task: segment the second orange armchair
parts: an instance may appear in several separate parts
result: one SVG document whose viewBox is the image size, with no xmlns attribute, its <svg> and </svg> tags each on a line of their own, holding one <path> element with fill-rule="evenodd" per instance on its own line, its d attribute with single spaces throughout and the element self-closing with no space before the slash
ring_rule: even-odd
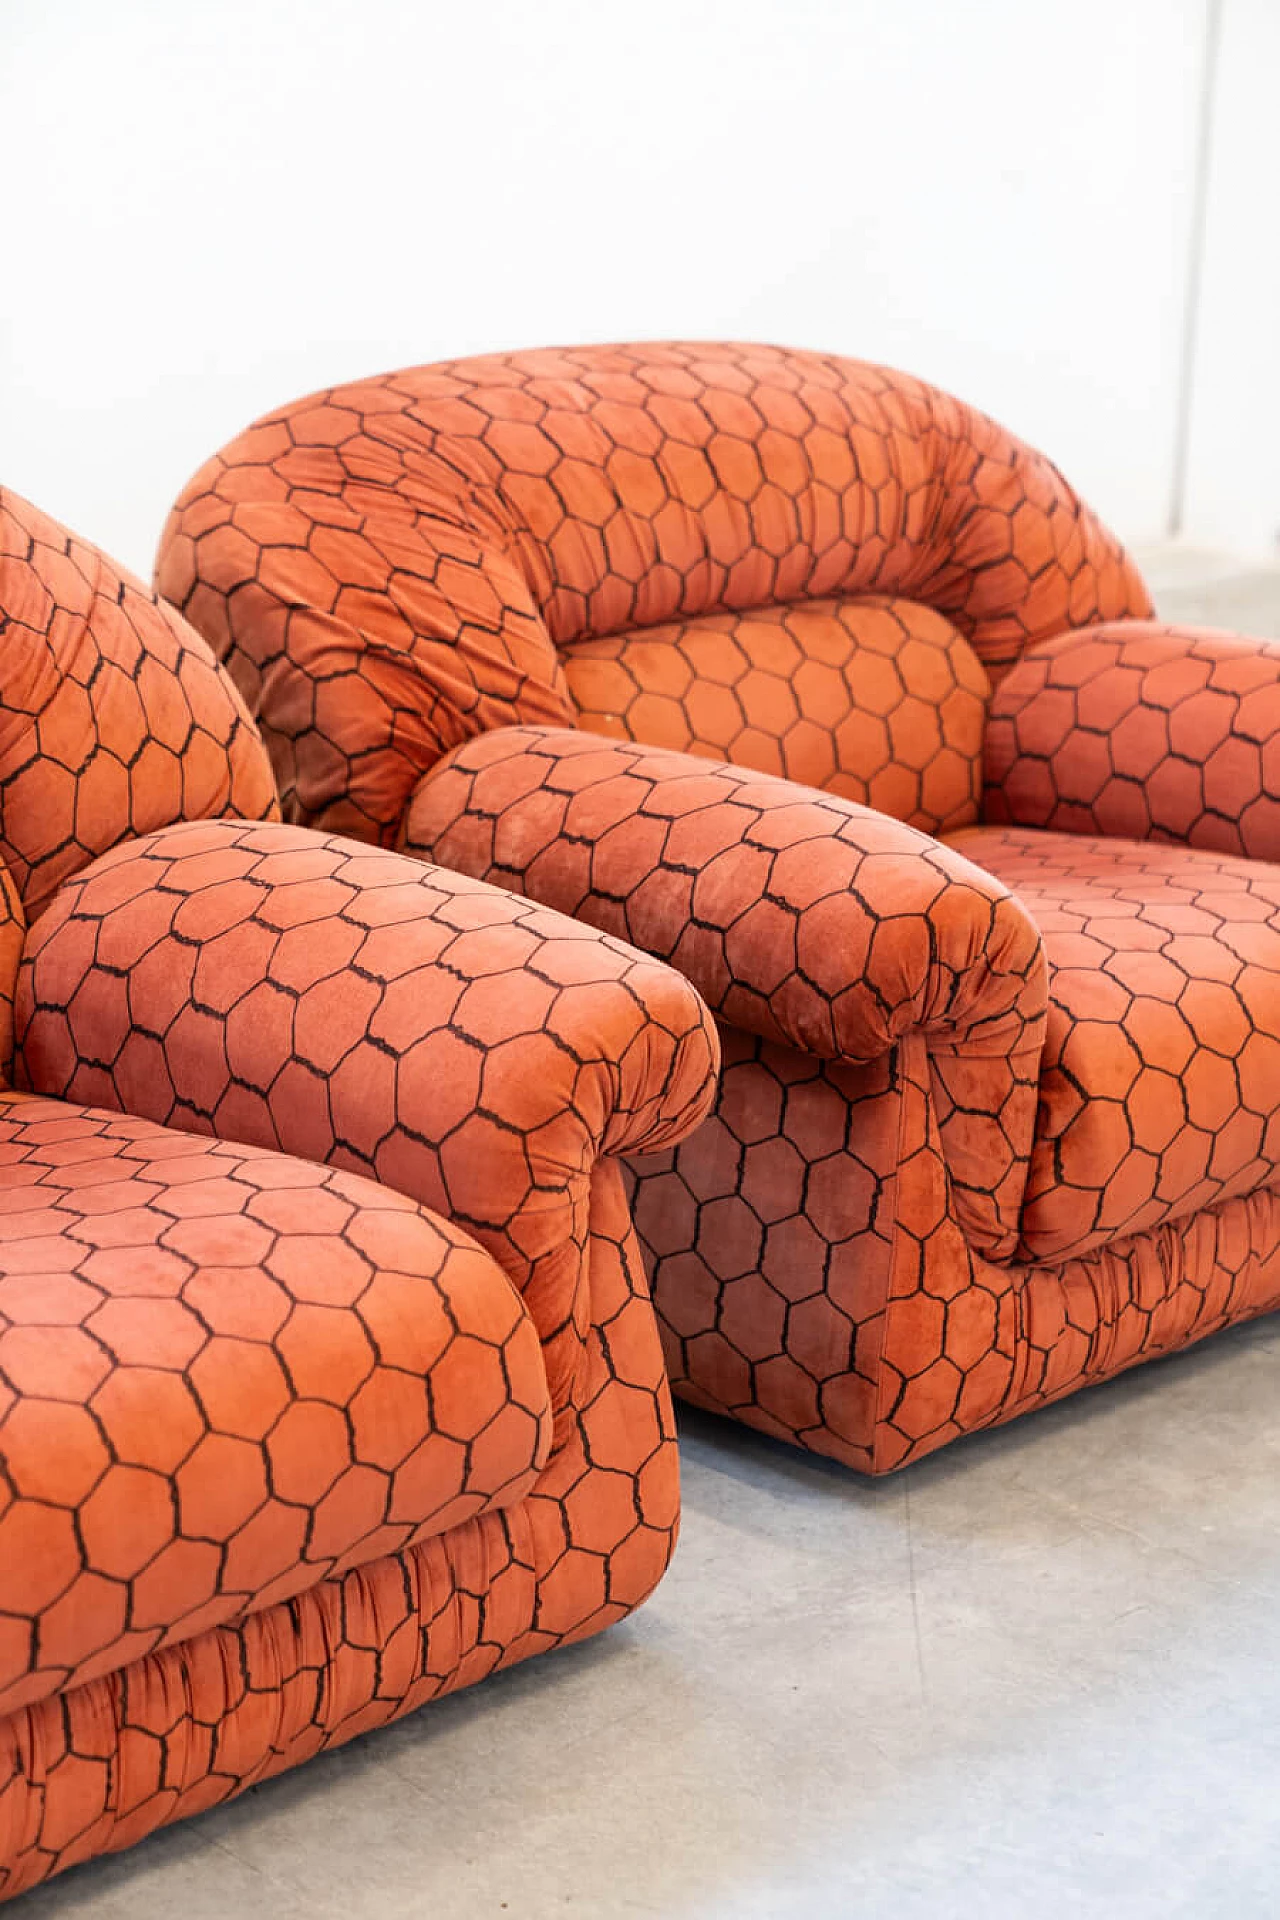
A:
<svg viewBox="0 0 1280 1920">
<path fill-rule="evenodd" d="M 492 356 L 358 381 L 272 413 L 210 461 L 181 496 L 161 544 L 158 584 L 220 651 L 261 721 L 290 817 L 407 849 L 523 892 L 623 936 L 680 967 L 721 1016 L 726 1069 L 716 1114 L 685 1145 L 630 1161 L 673 1381 L 685 1396 L 875 1472 L 1280 1303 L 1280 675 L 1275 645 L 1159 626 L 1134 565 L 1049 462 L 972 409 L 922 382 L 856 361 L 763 347 L 675 343 Z"/>
</svg>

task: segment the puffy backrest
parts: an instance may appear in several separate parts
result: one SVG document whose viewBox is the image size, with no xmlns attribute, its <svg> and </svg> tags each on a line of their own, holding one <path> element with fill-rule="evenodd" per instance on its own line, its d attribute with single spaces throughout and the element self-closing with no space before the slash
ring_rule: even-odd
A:
<svg viewBox="0 0 1280 1920">
<path fill-rule="evenodd" d="M 749 759 L 812 781 L 800 766 L 825 764 L 856 798 L 898 755 L 888 720 L 896 711 L 914 784 L 902 803 L 908 818 L 960 821 L 973 797 L 986 674 L 999 675 L 1028 643 L 1073 626 L 1150 610 L 1144 586 L 1123 552 L 1048 462 L 973 409 L 913 378 L 862 362 L 765 346 L 670 343 L 537 351 L 417 368 L 341 386 L 268 415 L 209 462 L 183 491 L 162 537 L 156 582 L 222 654 L 263 725 L 289 814 L 318 824 L 389 840 L 415 783 L 439 755 L 473 733 L 505 723 L 573 724 Z M 908 673 L 873 667 L 887 617 L 917 649 Z M 718 719 L 697 720 L 682 688 L 724 684 Z M 832 669 L 801 699 L 792 669 L 798 654 Z M 858 764 L 862 712 L 885 721 Z M 848 612 L 870 597 L 879 638 Z M 935 716 L 918 739 L 911 718 L 921 698 Z M 727 656 L 727 681 L 706 663 Z M 882 681 L 867 709 L 861 688 Z"/>
<path fill-rule="evenodd" d="M 875 807 L 935 835 L 978 819 L 982 743 L 989 683 L 981 663 L 956 626 L 931 608 L 900 598 L 836 596 L 720 613 L 575 643 L 564 650 L 563 667 L 581 727 L 642 744 L 683 750 L 751 767 Z"/>
<path fill-rule="evenodd" d="M 230 814 L 264 819 L 276 809 L 270 762 L 240 698 L 198 634 L 134 578 L 8 489 L 0 489 L 0 855 L 20 894 L 28 921 L 35 921 L 61 883 L 118 841 L 174 822 Z"/>
</svg>

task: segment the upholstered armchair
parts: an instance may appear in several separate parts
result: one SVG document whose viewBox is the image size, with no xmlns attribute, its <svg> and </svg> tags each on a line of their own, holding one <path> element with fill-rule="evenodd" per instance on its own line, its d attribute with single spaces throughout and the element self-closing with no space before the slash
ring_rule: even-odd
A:
<svg viewBox="0 0 1280 1920">
<path fill-rule="evenodd" d="M 237 694 L 194 632 L 97 552 L 7 492 L 0 505 L 0 1899 L 94 1853 L 120 1846 L 504 1665 L 608 1626 L 640 1602 L 666 1567 L 678 1516 L 677 1461 L 659 1341 L 615 1155 L 671 1146 L 704 1112 L 714 1083 L 714 1029 L 691 989 L 671 970 L 543 907 L 396 854 L 279 823 L 268 759 Z"/>
<path fill-rule="evenodd" d="M 271 413 L 210 461 L 183 492 L 161 541 L 157 582 L 222 655 L 263 728 L 289 817 L 410 851 L 555 906 L 673 963 L 719 1014 L 725 1067 L 716 1113 L 685 1144 L 631 1156 L 630 1170 L 673 1382 L 686 1397 L 869 1471 L 888 1469 L 1280 1302 L 1280 829 L 1280 647 L 1159 624 L 1132 562 L 1049 462 L 972 409 L 914 379 L 856 361 L 764 347 L 674 344 L 522 353 L 413 369 L 346 385 Z"/>
</svg>

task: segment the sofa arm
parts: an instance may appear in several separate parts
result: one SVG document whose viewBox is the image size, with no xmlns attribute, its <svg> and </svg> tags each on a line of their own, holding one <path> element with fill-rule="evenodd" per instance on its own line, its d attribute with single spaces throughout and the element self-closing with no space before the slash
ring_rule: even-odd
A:
<svg viewBox="0 0 1280 1920">
<path fill-rule="evenodd" d="M 560 729 L 511 728 L 467 742 L 427 776 L 412 801 L 401 842 L 406 850 L 541 900 L 672 963 L 726 1021 L 820 1057 L 863 1063 L 884 1053 L 913 1028 L 955 1038 L 1003 1020 L 1042 966 L 1039 935 L 1021 905 L 998 880 L 932 838 L 868 807 L 747 769 Z"/>
<path fill-rule="evenodd" d="M 422 782 L 405 820 L 405 849 L 523 892 L 627 939 L 677 966 L 725 1021 L 817 1056 L 854 1063 L 875 1060 L 914 1031 L 925 1035 L 957 1209 L 975 1245 L 994 1258 L 1012 1254 L 1033 1128 L 1046 999 L 1045 963 L 1039 933 L 1019 902 L 999 881 L 945 846 L 881 813 L 753 771 L 563 730 L 519 728 L 476 738 L 450 755 Z"/>
<path fill-rule="evenodd" d="M 519 1288 L 547 1349 L 552 1406 L 561 1409 L 573 1380 L 586 1313 L 583 1273 L 590 1175 L 599 1155 L 673 1145 L 700 1120 L 713 1094 L 718 1045 L 708 1014 L 685 982 L 669 969 L 533 904 L 393 854 L 283 825 L 216 822 L 174 827 L 112 851 L 63 888 L 29 937 L 14 1005 L 20 1081 L 32 1089 L 368 1173 L 471 1231 Z"/>
<path fill-rule="evenodd" d="M 986 732 L 986 820 L 1090 834 L 1173 841 L 1264 860 L 1280 861 L 1280 640 L 1144 621 L 1126 621 L 1068 633 L 1028 650 L 995 690 Z"/>
</svg>

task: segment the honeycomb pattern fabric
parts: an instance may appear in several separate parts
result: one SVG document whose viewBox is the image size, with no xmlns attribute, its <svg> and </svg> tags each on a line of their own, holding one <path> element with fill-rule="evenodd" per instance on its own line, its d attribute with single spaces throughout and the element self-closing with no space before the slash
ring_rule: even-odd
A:
<svg viewBox="0 0 1280 1920">
<path fill-rule="evenodd" d="M 384 1552 L 288 1598 L 154 1652 L 134 1654 L 117 1672 L 73 1686 L 0 1718 L 0 1896 L 13 1895 L 79 1860 L 133 1844 L 161 1824 L 205 1810 L 251 1785 L 520 1659 L 599 1631 L 639 1605 L 664 1571 L 674 1543 L 678 1512 L 678 1469 L 670 1402 L 653 1317 L 616 1166 L 605 1162 L 594 1177 L 588 1250 L 589 1324 L 570 1426 L 526 1496 L 395 1552 Z M 397 1219 L 395 1200 L 354 1179 L 348 1186 Z M 419 1216 L 428 1245 L 433 1227 Z"/>
<path fill-rule="evenodd" d="M 1145 840 L 1173 841 L 1266 861 L 1280 861 L 1280 645 L 1275 640 L 1136 621 L 1060 638 L 1028 651 L 994 696 L 986 738 L 986 817 L 988 821 Z"/>
<path fill-rule="evenodd" d="M 658 1146 L 702 1117 L 715 1079 L 715 1036 L 696 994 L 671 970 L 551 913 L 454 874 L 430 871 L 397 855 L 283 826 L 198 822 L 122 846 L 64 889 L 31 937 L 16 999 L 20 1079 L 35 1089 L 356 1169 L 410 1194 L 475 1235 L 520 1289 L 543 1341 L 554 1408 L 564 1410 L 581 1356 L 586 1295 L 583 1263 L 591 1171 L 603 1153 Z"/>
<path fill-rule="evenodd" d="M 717 1037 L 692 988 L 661 965 L 541 908 L 394 855 L 273 823 L 269 763 L 244 709 L 199 639 L 84 545 L 6 496 L 0 801 L 0 1050 L 0 1188 L 0 1899 L 515 1660 L 608 1626 L 641 1601 L 664 1570 L 675 1536 L 679 1490 L 668 1388 L 617 1152 L 673 1146 L 713 1095 Z"/>
<path fill-rule="evenodd" d="M 13 1062 L 13 991 L 26 933 L 25 918 L 17 889 L 6 868 L 0 862 L 0 1091 L 11 1083 Z"/>
<path fill-rule="evenodd" d="M 627 1170 L 637 1228 L 649 1264 L 672 1385 L 685 1399 L 870 1473 L 896 1464 L 951 1435 L 934 1416 L 906 1437 L 878 1419 L 888 1284 L 902 1196 L 898 1158 L 904 1116 L 897 1054 L 889 1051 L 863 1067 L 827 1059 L 726 1026 L 722 1030 L 724 1068 L 716 1111 L 681 1148 L 631 1158 Z M 1010 1373 L 1005 1327 L 998 1344 L 994 1297 L 986 1295 L 967 1357 L 979 1392 L 997 1398 Z M 954 1266 L 949 1291 L 959 1297 L 973 1263 L 963 1237 L 947 1222 L 939 1235 Z M 940 1359 L 939 1346 L 897 1358 L 903 1381 Z M 954 1346 L 962 1344 L 955 1314 L 948 1321 Z"/>
<path fill-rule="evenodd" d="M 1239 1321 L 1280 1307 L 1280 1194 L 1271 1186 L 1057 1263 L 993 1262 L 976 1253 L 957 1220 L 926 1048 L 919 1034 L 867 1067 L 831 1062 L 725 1027 L 723 1090 L 714 1116 L 676 1150 L 631 1159 L 629 1171 L 636 1221 L 651 1269 L 672 1385 L 683 1398 L 868 1473 L 889 1472 L 982 1427 L 1004 1422 Z"/>
<path fill-rule="evenodd" d="M 700 1118 L 714 1087 L 715 1035 L 694 993 L 669 970 L 554 914 L 400 857 L 270 824 L 180 825 L 116 849 L 64 887 L 30 936 L 17 990 L 20 1077 L 38 1090 L 0 1103 L 0 1454 L 6 1500 L 0 1537 L 0 1892 L 13 1893 L 75 1860 L 115 1847 L 502 1665 L 605 1627 L 643 1600 L 670 1557 L 678 1509 L 674 1432 L 655 1321 L 614 1150 L 671 1143 Z M 205 1138 L 215 1124 L 302 1143 L 312 1163 Z M 247 987 L 280 986 L 289 1008 L 234 1021 Z M 395 1188 L 470 1209 L 468 1226 L 430 1215 Z M 514 1069 L 515 1040 L 528 1060 L 540 1032 L 555 1042 L 538 1078 Z M 83 1081 L 94 1084 L 98 1108 L 47 1098 Z M 101 1110 L 146 1104 L 184 1131 Z M 330 1163 L 378 1160 L 382 1185 Z"/>
<path fill-rule="evenodd" d="M 12 1094 L 0 1101 L 0 1169 L 5 1201 L 0 1249 L 0 1623 L 0 1713 L 9 1713 L 313 1586 L 319 1581 L 523 1497 L 548 1457 L 551 1421 L 538 1335 L 509 1282 L 466 1235 L 399 1196 L 350 1175 L 53 1101 Z"/>
<path fill-rule="evenodd" d="M 580 725 L 595 732 L 753 767 L 875 808 L 933 835 L 974 823 L 979 816 L 982 746 L 989 683 L 985 671 L 957 629 L 940 614 L 910 601 L 868 597 L 849 601 L 832 599 L 718 615 L 575 644 L 564 656 L 565 674 Z"/>
<path fill-rule="evenodd" d="M 472 735 L 507 723 L 570 724 L 576 713 L 615 714 L 618 650 L 575 652 L 582 643 L 679 624 L 665 669 L 642 652 L 632 676 L 640 690 L 657 670 L 662 695 L 680 699 L 681 653 L 714 646 L 724 627 L 692 636 L 689 623 L 799 602 L 886 596 L 923 604 L 955 626 L 996 676 L 1028 645 L 1073 626 L 1151 611 L 1144 587 L 1122 551 L 1046 460 L 965 404 L 899 372 L 830 355 L 744 344 L 671 343 L 524 352 L 417 368 L 333 388 L 268 415 L 204 466 L 182 493 L 161 539 L 156 583 L 223 656 L 264 728 L 289 817 L 389 842 L 416 783 L 440 755 Z M 867 783 L 884 773 L 882 732 L 842 739 L 844 777 Z M 893 757 L 920 774 L 940 739 L 936 715 L 926 717 L 923 740 L 892 739 Z M 797 711 L 784 697 L 760 729 L 783 761 Z M 752 665 L 775 679 L 776 642 L 754 642 L 730 628 Z M 848 730 L 848 696 L 833 713 L 805 712 L 832 735 Z M 692 706 L 690 742 L 707 738 Z M 966 663 L 964 689 L 977 686 L 976 662 Z"/>
<path fill-rule="evenodd" d="M 1018 902 L 986 873 L 934 840 L 857 804 L 804 793 L 787 781 L 682 755 L 605 743 L 574 732 L 504 729 L 455 751 L 425 782 L 407 816 L 405 847 L 542 900 L 666 958 L 690 979 L 714 1011 L 735 1026 L 823 1058 L 853 1062 L 875 1059 L 915 1029 L 929 1034 L 958 1206 L 975 1244 L 998 1257 L 1013 1252 L 1035 1120 L 1037 1074 L 1044 1029 L 1045 975 L 1040 935 Z"/>
<path fill-rule="evenodd" d="M 1275 671 L 1265 645 L 1159 628 L 1134 567 L 1051 466 L 960 402 L 886 369 L 778 349 L 674 344 L 493 357 L 365 380 L 280 410 L 209 462 L 180 499 L 162 543 L 157 579 L 229 662 L 265 730 L 290 811 L 451 864 L 568 911 L 668 959 L 703 990 L 721 1020 L 726 1076 L 713 1118 L 681 1145 L 631 1153 L 628 1173 L 675 1385 L 690 1398 L 875 1472 L 1276 1303 L 1275 873 L 1122 844 L 1115 835 L 1188 840 L 1227 856 L 1270 854 Z M 1180 1106 L 1159 1097 L 1188 1068 Z M 983 759 L 987 828 L 974 818 Z"/>
<path fill-rule="evenodd" d="M 945 846 L 863 809 L 753 773 L 553 730 L 506 729 L 456 750 L 423 785 L 410 811 L 405 843 L 621 933 L 680 966 L 724 1019 L 725 1078 L 715 1117 L 674 1154 L 632 1160 L 636 1221 L 649 1254 L 674 1383 L 690 1398 L 863 1468 L 880 1470 L 1273 1302 L 1258 1205 L 1229 1231 L 1218 1264 L 1206 1306 L 1196 1267 L 1170 1266 L 1168 1222 L 1194 1223 L 1215 1204 L 1271 1184 L 1280 1160 L 1280 870 L 1203 854 L 1014 829 L 970 829 Z M 1069 1289 L 1075 1372 L 1029 1346 L 1025 1310 L 1033 1283 L 1043 1329 Z M 1139 1281 L 1158 1331 L 1141 1345 L 1142 1314 L 1113 1340 L 1106 1325 Z"/>
<path fill-rule="evenodd" d="M 1041 931 L 1049 967 L 1049 1010 L 1040 1084 L 1040 1111 L 1023 1212 L 1022 1246 L 1035 1258 L 1076 1254 L 1273 1181 L 1280 1164 L 1280 868 L 1201 852 L 1009 828 L 981 828 L 958 836 L 963 851 L 1014 889 Z"/>
<path fill-rule="evenodd" d="M 278 811 L 269 762 L 242 702 L 198 635 L 132 577 L 9 490 L 0 488 L 0 854 L 34 922 L 63 881 L 122 839 L 182 819 L 226 814 L 265 819 Z"/>
</svg>

